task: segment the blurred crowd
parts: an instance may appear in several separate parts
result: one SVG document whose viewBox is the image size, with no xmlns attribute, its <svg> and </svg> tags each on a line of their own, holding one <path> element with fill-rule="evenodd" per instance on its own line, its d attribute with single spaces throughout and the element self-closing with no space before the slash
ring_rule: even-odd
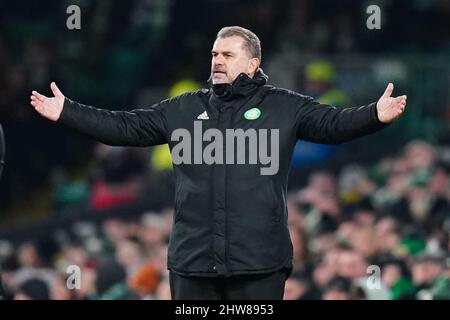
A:
<svg viewBox="0 0 450 320">
<path fill-rule="evenodd" d="M 449 162 L 441 156 L 446 152 L 421 141 L 412 141 L 396 156 L 382 158 L 372 166 L 351 164 L 343 168 L 335 175 L 325 172 L 316 172 L 311 175 L 306 186 L 293 194 L 289 204 L 289 213 L 291 236 L 294 243 L 295 266 L 293 275 L 287 281 L 286 298 L 297 299 L 307 298 L 336 299 L 450 299 L 450 203 Z"/>
<path fill-rule="evenodd" d="M 88 222 L 75 223 L 69 232 L 58 232 L 43 241 L 19 243 L 14 249 L 6 243 L 2 243 L 3 251 L 11 252 L 2 263 L 5 292 L 4 299 L 60 299 L 64 300 L 83 299 L 170 299 L 166 266 L 167 243 L 172 222 L 172 211 L 157 213 L 144 213 L 139 219 L 133 220 L 108 219 L 98 227 Z M 71 273 L 70 266 L 76 266 L 77 270 Z"/>
<path fill-rule="evenodd" d="M 371 165 L 349 164 L 335 173 L 322 170 L 311 172 L 306 184 L 299 189 L 291 190 L 288 200 L 289 228 L 294 248 L 294 268 L 286 283 L 285 300 L 319 299 L 450 299 L 450 162 L 448 146 L 434 146 L 418 140 L 412 141 L 397 153 L 383 157 Z M 25 299 L 171 299 L 166 264 L 167 245 L 170 238 L 174 210 L 169 207 L 159 212 L 146 212 L 134 218 L 109 218 L 98 224 L 87 221 L 78 221 L 66 230 L 54 230 L 53 234 L 38 241 L 12 243 L 5 240 L 0 243 L 0 249 L 6 298 Z M 68 266 L 74 265 L 80 268 L 79 286 Z"/>
</svg>

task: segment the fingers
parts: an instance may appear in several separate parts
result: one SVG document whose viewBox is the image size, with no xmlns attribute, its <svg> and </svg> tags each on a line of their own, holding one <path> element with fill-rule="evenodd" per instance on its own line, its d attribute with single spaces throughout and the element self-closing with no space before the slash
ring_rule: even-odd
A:
<svg viewBox="0 0 450 320">
<path fill-rule="evenodd" d="M 395 98 L 396 103 L 397 103 L 404 106 L 405 104 L 406 106 L 407 96 L 405 95 L 401 96 Z"/>
<path fill-rule="evenodd" d="M 406 104 L 407 96 L 405 95 L 394 98 L 397 105 L 400 109 L 400 113 L 402 113 L 404 110 L 406 106 Z"/>
<path fill-rule="evenodd" d="M 31 104 L 37 111 L 42 112 L 43 108 L 42 103 L 41 101 L 37 100 L 37 98 L 32 97 L 30 104 L 31 102 Z"/>
<path fill-rule="evenodd" d="M 394 87 L 395 86 L 391 83 L 390 82 L 386 88 L 385 93 L 384 91 L 383 97 L 390 97 L 393 91 Z"/>
<path fill-rule="evenodd" d="M 32 97 L 34 96 L 38 101 L 42 101 L 43 102 L 46 98 L 47 100 L 47 97 L 41 94 L 36 91 L 32 91 Z"/>
<path fill-rule="evenodd" d="M 31 102 L 30 102 L 33 107 L 35 107 L 35 109 L 43 103 L 43 99 L 42 101 L 38 96 L 33 94 L 30 98 L 31 98 Z"/>
<path fill-rule="evenodd" d="M 56 96 L 63 96 L 63 95 L 59 89 L 56 85 L 55 82 L 52 82 L 50 85 L 50 87 L 55 97 Z"/>
</svg>

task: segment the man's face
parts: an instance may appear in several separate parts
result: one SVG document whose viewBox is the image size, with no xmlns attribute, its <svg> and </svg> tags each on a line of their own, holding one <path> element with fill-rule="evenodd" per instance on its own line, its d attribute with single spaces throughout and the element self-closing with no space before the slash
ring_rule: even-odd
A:
<svg viewBox="0 0 450 320">
<path fill-rule="evenodd" d="M 259 65 L 259 59 L 255 58 L 250 58 L 249 53 L 244 48 L 244 40 L 238 36 L 229 36 L 231 37 L 219 38 L 215 40 L 212 51 L 211 75 L 213 84 L 228 83 L 232 83 L 240 73 L 245 73 L 252 78 Z"/>
</svg>

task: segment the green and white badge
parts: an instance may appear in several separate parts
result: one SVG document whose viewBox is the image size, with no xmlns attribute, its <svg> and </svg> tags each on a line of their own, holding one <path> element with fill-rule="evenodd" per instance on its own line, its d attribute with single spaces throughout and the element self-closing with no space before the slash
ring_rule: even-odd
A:
<svg viewBox="0 0 450 320">
<path fill-rule="evenodd" d="M 252 108 L 248 110 L 244 113 L 244 118 L 248 120 L 255 120 L 259 118 L 261 114 L 261 112 L 259 108 Z"/>
</svg>

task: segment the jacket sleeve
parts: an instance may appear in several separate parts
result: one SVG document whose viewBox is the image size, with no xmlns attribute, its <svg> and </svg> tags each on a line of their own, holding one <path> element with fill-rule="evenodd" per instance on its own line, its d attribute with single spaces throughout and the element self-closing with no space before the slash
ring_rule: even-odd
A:
<svg viewBox="0 0 450 320">
<path fill-rule="evenodd" d="M 65 97 L 64 107 L 58 122 L 92 138 L 106 144 L 116 146 L 139 146 L 141 147 L 167 143 L 167 133 L 165 116 L 161 103 L 154 105 L 148 109 L 137 109 L 130 111 L 112 111 L 93 107 L 81 104 Z"/>
<path fill-rule="evenodd" d="M 318 143 L 331 144 L 337 144 L 349 141 L 378 131 L 389 125 L 379 121 L 375 102 L 359 107 L 341 108 L 319 103 L 310 97 L 302 96 L 296 109 L 297 139 Z"/>
</svg>

